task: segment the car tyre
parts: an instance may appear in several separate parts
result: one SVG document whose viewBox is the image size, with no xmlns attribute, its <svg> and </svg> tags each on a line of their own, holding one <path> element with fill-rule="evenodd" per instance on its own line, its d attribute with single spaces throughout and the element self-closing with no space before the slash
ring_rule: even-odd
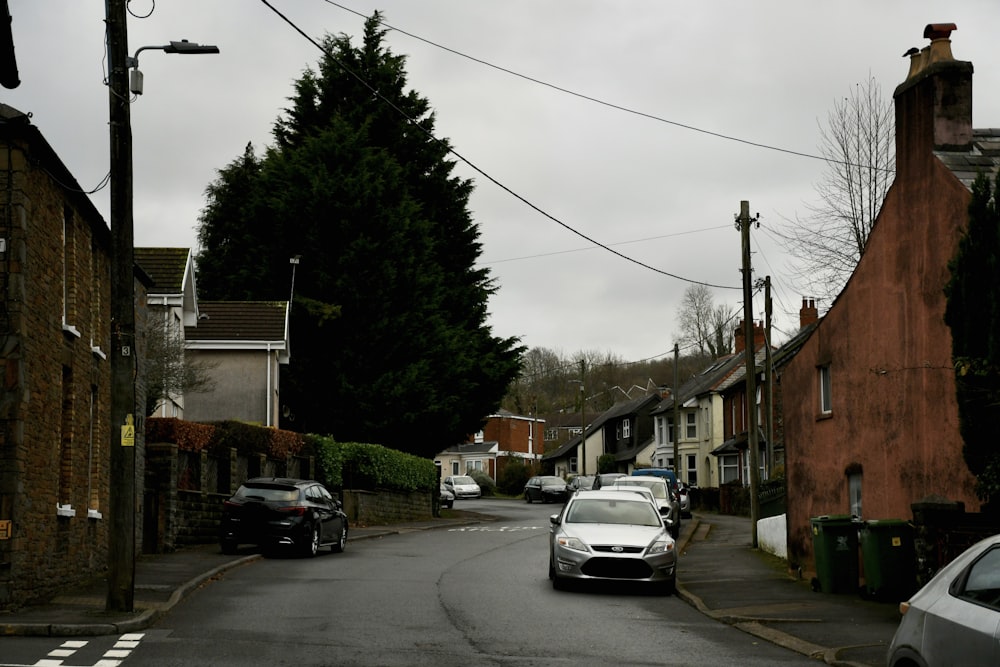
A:
<svg viewBox="0 0 1000 667">
<path fill-rule="evenodd" d="M 346 520 L 345 520 L 342 525 L 337 541 L 331 545 L 331 551 L 334 553 L 343 553 L 346 548 L 348 531 L 348 526 Z"/>
<path fill-rule="evenodd" d="M 528 504 L 532 504 L 532 499 L 530 495 L 526 490 L 524 494 L 525 495 L 525 499 Z"/>
<path fill-rule="evenodd" d="M 315 557 L 318 553 L 320 542 L 320 529 L 318 523 L 312 523 L 309 529 L 308 539 L 303 545 L 303 555 L 306 557 Z"/>
<path fill-rule="evenodd" d="M 663 582 L 657 582 L 654 586 L 653 590 L 654 594 L 662 596 L 671 596 L 675 591 L 676 587 L 676 583 L 675 579 Z"/>
<path fill-rule="evenodd" d="M 238 543 L 233 540 L 222 540 L 220 543 L 221 552 L 226 555 L 235 555 L 238 550 Z"/>
<path fill-rule="evenodd" d="M 564 591 L 568 589 L 570 583 L 556 574 L 553 575 L 552 582 L 552 586 L 554 590 Z"/>
</svg>

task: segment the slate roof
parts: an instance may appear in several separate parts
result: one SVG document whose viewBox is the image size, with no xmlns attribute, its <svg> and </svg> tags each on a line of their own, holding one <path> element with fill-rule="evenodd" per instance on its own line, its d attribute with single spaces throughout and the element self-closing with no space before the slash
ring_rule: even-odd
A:
<svg viewBox="0 0 1000 667">
<path fill-rule="evenodd" d="M 489 453 L 496 449 L 499 445 L 498 441 L 484 441 L 476 443 L 461 443 L 450 447 L 444 451 L 444 453 L 455 454 L 468 454 Z"/>
<path fill-rule="evenodd" d="M 586 432 L 592 434 L 596 432 L 606 423 L 614 418 L 638 412 L 646 402 L 661 401 L 659 396 L 654 394 L 637 397 L 629 401 L 617 403 L 603 413 L 595 420 L 587 425 Z M 562 457 L 561 456 L 580 444 L 582 436 L 576 436 L 555 450 L 543 454 L 543 460 Z"/>
<path fill-rule="evenodd" d="M 287 301 L 200 301 L 199 306 L 200 315 L 196 326 L 185 327 L 185 338 L 189 343 L 210 341 L 248 344 L 270 342 L 287 342 Z"/>
<path fill-rule="evenodd" d="M 682 404 L 690 399 L 717 389 L 737 368 L 742 366 L 744 361 L 744 355 L 742 352 L 717 359 L 705 369 L 681 385 L 675 396 L 666 399 L 658 406 L 652 410 L 651 415 L 662 414 L 673 408 L 675 398 Z"/>
<path fill-rule="evenodd" d="M 134 260 L 152 279 L 154 283 L 149 290 L 149 294 L 181 294 L 185 288 L 183 283 L 190 253 L 190 248 L 158 248 L 136 247 L 134 251 Z"/>
<path fill-rule="evenodd" d="M 970 189 L 978 173 L 996 174 L 1000 166 L 1000 129 L 991 128 L 989 129 L 973 129 L 972 148 L 968 151 L 938 151 L 934 153 L 941 161 L 966 187 Z"/>
</svg>

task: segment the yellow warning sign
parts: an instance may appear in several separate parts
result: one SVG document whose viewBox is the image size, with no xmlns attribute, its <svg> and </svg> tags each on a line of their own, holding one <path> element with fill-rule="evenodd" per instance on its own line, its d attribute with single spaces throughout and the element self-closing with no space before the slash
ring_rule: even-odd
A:
<svg viewBox="0 0 1000 667">
<path fill-rule="evenodd" d="M 11 520 L 0 520 L 0 540 L 6 540 L 11 539 L 12 535 L 12 524 Z"/>
<path fill-rule="evenodd" d="M 130 414 L 126 416 L 126 424 L 121 426 L 121 446 L 126 447 L 133 447 L 135 444 L 135 434 L 134 419 L 133 415 Z"/>
<path fill-rule="evenodd" d="M 900 537 L 894 535 L 891 539 L 891 545 L 894 547 L 899 547 L 902 545 L 902 541 Z"/>
</svg>

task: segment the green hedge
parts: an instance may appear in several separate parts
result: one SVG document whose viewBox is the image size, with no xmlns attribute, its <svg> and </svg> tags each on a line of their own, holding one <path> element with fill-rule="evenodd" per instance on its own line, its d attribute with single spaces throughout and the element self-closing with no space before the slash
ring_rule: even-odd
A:
<svg viewBox="0 0 1000 667">
<path fill-rule="evenodd" d="M 364 489 L 368 490 L 387 489 L 402 491 L 434 491 L 438 484 L 437 468 L 431 460 L 373 444 L 359 443 L 339 443 L 328 437 L 308 436 L 314 444 L 317 458 L 324 482 L 332 488 Z"/>
</svg>

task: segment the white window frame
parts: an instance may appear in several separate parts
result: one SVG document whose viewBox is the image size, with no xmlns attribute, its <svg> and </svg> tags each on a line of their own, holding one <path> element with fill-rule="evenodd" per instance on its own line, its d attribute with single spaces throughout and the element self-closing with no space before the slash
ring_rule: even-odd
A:
<svg viewBox="0 0 1000 667">
<path fill-rule="evenodd" d="M 693 411 L 685 413 L 685 439 L 690 440 L 696 440 L 698 436 L 697 413 Z"/>
<path fill-rule="evenodd" d="M 622 420 L 621 427 L 622 439 L 627 440 L 631 438 L 631 423 L 629 417 Z"/>
<path fill-rule="evenodd" d="M 818 367 L 819 393 L 821 414 L 826 415 L 832 413 L 832 384 L 830 367 L 828 364 L 823 366 Z"/>
</svg>

